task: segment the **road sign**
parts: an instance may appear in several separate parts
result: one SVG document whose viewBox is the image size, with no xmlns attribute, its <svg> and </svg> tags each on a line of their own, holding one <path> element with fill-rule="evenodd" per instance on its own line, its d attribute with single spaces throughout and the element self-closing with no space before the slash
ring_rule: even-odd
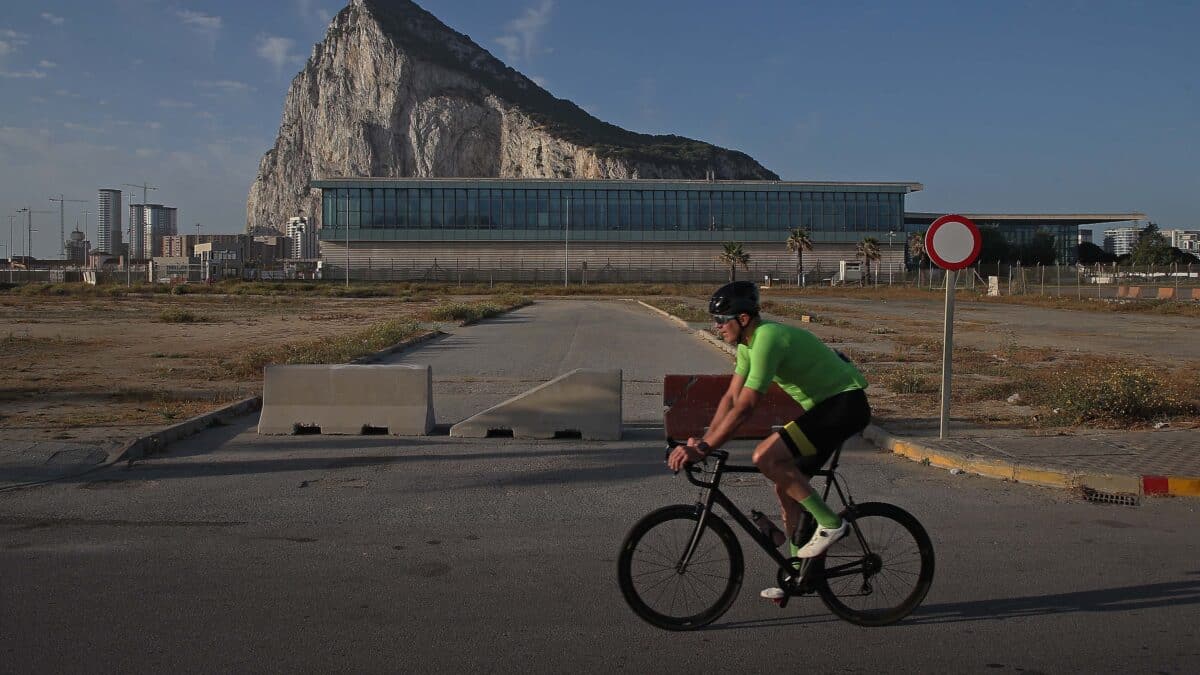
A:
<svg viewBox="0 0 1200 675">
<path fill-rule="evenodd" d="M 971 265 L 980 254 L 982 242 L 978 228 L 970 219 L 956 214 L 950 214 L 938 218 L 932 223 L 925 236 L 925 251 L 931 260 L 946 271 L 946 287 L 943 350 L 943 372 L 941 390 L 939 437 L 946 438 L 948 428 L 951 393 L 953 336 L 954 292 L 956 281 L 956 272 Z"/>
<path fill-rule="evenodd" d="M 953 213 L 936 219 L 927 231 L 925 237 L 925 249 L 930 259 L 941 268 L 948 270 L 959 270 L 965 268 L 975 261 L 981 250 L 981 237 L 977 226 L 968 218 Z"/>
</svg>

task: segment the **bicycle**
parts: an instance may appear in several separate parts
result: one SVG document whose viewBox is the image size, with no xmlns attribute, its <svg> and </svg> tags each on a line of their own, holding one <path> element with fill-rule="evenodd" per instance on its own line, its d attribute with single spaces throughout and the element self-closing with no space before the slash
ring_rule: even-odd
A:
<svg viewBox="0 0 1200 675">
<path fill-rule="evenodd" d="M 835 476 L 841 447 L 832 454 L 829 467 L 814 473 L 825 479 L 823 496 L 827 502 L 832 488 L 844 507 L 840 515 L 850 523 L 849 533 L 816 559 L 785 558 L 770 540 L 719 488 L 725 473 L 759 473 L 758 467 L 727 464 L 729 453 L 715 450 L 703 461 L 716 460 L 710 480 L 696 477 L 706 472 L 697 463 L 684 466 L 688 481 L 704 490 L 696 503 L 667 506 L 651 512 L 633 526 L 623 541 L 618 559 L 618 581 L 625 599 L 639 618 L 666 630 L 695 630 L 715 621 L 729 609 L 740 591 L 744 569 L 742 550 L 733 529 L 714 513 L 714 504 L 719 504 L 778 565 L 777 584 L 786 594 L 776 603 L 785 608 L 790 598 L 816 593 L 837 617 L 860 626 L 885 626 L 903 619 L 921 603 L 932 583 L 935 561 L 931 540 L 917 519 L 897 506 L 879 502 L 856 503 Z M 797 541 L 806 541 L 817 525 L 805 511 Z M 668 440 L 667 452 L 682 443 Z"/>
</svg>

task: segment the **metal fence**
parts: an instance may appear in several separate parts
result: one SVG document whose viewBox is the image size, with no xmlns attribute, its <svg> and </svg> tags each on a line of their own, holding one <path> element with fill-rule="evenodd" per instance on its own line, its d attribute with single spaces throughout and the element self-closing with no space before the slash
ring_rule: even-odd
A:
<svg viewBox="0 0 1200 675">
<path fill-rule="evenodd" d="M 503 282 L 557 284 L 628 283 L 720 283 L 729 279 L 730 267 L 717 263 L 612 257 L 603 262 L 573 261 L 556 269 L 543 264 L 525 264 L 519 260 L 502 264 L 467 258 L 398 261 L 363 259 L 350 268 L 349 280 L 356 282 L 419 281 L 443 283 L 499 283 Z M 1168 296 L 1200 299 L 1200 264 L 1159 266 L 1075 265 L 1011 265 L 990 263 L 974 265 L 957 276 L 956 287 L 984 294 L 1066 296 L 1103 298 Z M 935 267 L 910 268 L 897 264 L 873 265 L 869 276 L 840 279 L 838 270 L 819 260 L 806 265 L 802 279 L 794 266 L 750 263 L 746 269 L 738 265 L 735 276 L 769 286 L 902 286 L 933 289 L 944 288 L 945 272 Z M 0 281 L 20 284 L 84 282 L 102 284 L 140 283 L 148 280 L 148 268 L 142 264 L 129 268 L 84 269 L 80 268 L 0 269 Z M 241 277 L 248 280 L 313 278 L 316 274 L 301 274 L 293 270 L 230 270 L 215 277 Z M 326 260 L 319 275 L 332 283 L 346 280 L 346 267 Z M 201 278 L 199 265 L 186 278 L 162 278 L 160 282 L 180 283 Z M 1130 296 L 1120 289 L 1131 287 L 1161 291 Z"/>
</svg>

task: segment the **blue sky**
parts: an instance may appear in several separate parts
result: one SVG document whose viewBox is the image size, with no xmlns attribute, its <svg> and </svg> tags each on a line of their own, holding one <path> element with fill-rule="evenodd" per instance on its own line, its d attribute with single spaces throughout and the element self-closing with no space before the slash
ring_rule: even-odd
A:
<svg viewBox="0 0 1200 675">
<path fill-rule="evenodd" d="M 1143 212 L 1165 227 L 1200 227 L 1200 40 L 1200 3 L 1192 2 L 799 2 L 504 0 L 426 0 L 422 6 L 561 98 L 571 99 L 606 121 L 645 133 L 676 133 L 744 151 L 787 180 L 910 180 L 925 183 L 925 191 L 909 196 L 908 210 L 982 212 Z M 235 232 L 244 230 L 246 196 L 262 154 L 273 144 L 287 87 L 342 4 L 326 0 L 188 1 L 124 0 L 11 3 L 0 18 L 0 208 L 5 216 L 24 206 L 55 213 L 34 215 L 34 255 L 57 258 L 58 210 L 50 195 L 87 200 L 66 205 L 66 230 L 87 219 L 94 242 L 96 188 L 150 181 L 151 200 L 179 207 L 180 231 Z M 9 241 L 0 219 L 0 246 Z"/>
</svg>

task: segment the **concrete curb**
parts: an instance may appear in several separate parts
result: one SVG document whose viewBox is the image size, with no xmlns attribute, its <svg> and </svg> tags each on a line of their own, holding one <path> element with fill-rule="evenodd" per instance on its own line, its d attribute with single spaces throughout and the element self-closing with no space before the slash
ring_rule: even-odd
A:
<svg viewBox="0 0 1200 675">
<path fill-rule="evenodd" d="M 135 461 L 162 450 L 170 443 L 192 435 L 204 429 L 223 423 L 225 418 L 240 416 L 260 409 L 262 404 L 261 396 L 254 396 L 225 406 L 214 411 L 197 416 L 175 425 L 166 427 L 147 435 L 134 439 L 118 450 L 110 453 L 108 460 L 102 466 L 110 466 L 122 461 Z"/>
<path fill-rule="evenodd" d="M 636 300 L 638 304 L 664 317 L 693 332 L 693 334 L 702 339 L 721 349 L 731 356 L 736 356 L 736 349 L 726 344 L 720 339 L 707 331 L 700 329 L 692 329 L 687 322 L 659 308 L 639 300 Z"/>
<path fill-rule="evenodd" d="M 1077 472 L 1038 465 L 1004 461 L 996 458 L 929 448 L 913 441 L 898 437 L 875 425 L 869 425 L 863 432 L 863 437 L 878 447 L 920 463 L 947 469 L 959 469 L 965 472 L 987 477 L 1041 486 L 1068 489 L 1089 489 L 1104 493 L 1129 494 L 1144 496 L 1177 496 L 1200 497 L 1200 477 L 1191 477 Z M 734 349 L 706 331 L 692 330 L 695 334 L 730 354 L 735 354 Z M 641 301 L 636 301 L 641 305 L 685 327 L 691 328 L 683 320 L 665 311 Z"/>
<path fill-rule="evenodd" d="M 863 433 L 864 438 L 881 448 L 914 461 L 941 468 L 956 469 L 981 476 L 1041 486 L 1068 489 L 1089 489 L 1104 493 L 1127 494 L 1146 496 L 1183 496 L 1200 497 L 1200 478 L 1102 473 L 1075 471 L 1029 463 L 1008 461 L 986 456 L 932 448 L 910 440 L 898 437 L 875 425 L 869 425 Z"/>
<path fill-rule="evenodd" d="M 447 334 L 437 329 L 429 332 L 406 340 L 371 354 L 351 360 L 349 364 L 369 364 L 377 362 L 383 358 L 430 340 Z"/>
</svg>

